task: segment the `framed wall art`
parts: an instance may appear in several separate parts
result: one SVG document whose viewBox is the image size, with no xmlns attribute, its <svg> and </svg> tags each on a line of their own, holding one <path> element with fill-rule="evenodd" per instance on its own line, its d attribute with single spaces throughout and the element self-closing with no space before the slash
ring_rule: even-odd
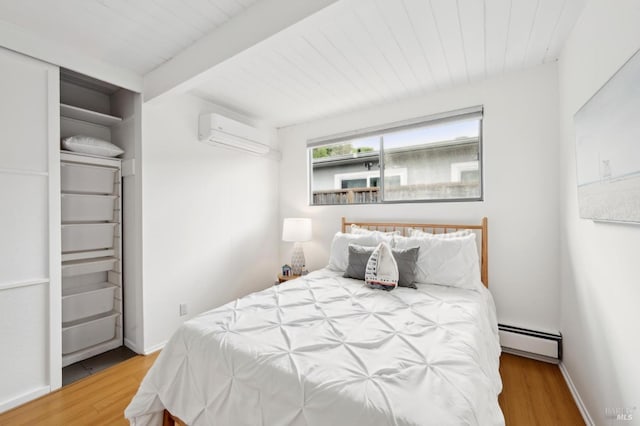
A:
<svg viewBox="0 0 640 426">
<path fill-rule="evenodd" d="M 636 52 L 611 78 L 575 115 L 577 176 L 579 209 L 581 218 L 604 221 L 640 223 L 640 53 Z"/>
</svg>

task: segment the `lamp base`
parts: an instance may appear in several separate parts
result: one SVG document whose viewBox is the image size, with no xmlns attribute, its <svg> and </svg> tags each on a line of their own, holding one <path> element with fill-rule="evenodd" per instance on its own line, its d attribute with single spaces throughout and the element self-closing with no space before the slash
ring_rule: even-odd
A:
<svg viewBox="0 0 640 426">
<path fill-rule="evenodd" d="M 301 244 L 296 242 L 294 245 L 291 262 L 292 272 L 295 275 L 300 275 L 304 269 L 306 263 L 302 246 Z"/>
</svg>

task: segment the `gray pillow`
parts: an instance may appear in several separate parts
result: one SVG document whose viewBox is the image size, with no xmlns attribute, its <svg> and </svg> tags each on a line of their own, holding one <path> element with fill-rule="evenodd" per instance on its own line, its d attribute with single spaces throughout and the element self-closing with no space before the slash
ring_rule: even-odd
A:
<svg viewBox="0 0 640 426">
<path fill-rule="evenodd" d="M 364 281 L 365 277 L 366 266 L 371 255 L 375 249 L 375 247 L 369 247 L 352 244 L 348 244 L 348 263 L 347 268 L 343 276 L 347 278 L 352 278 Z"/>
<path fill-rule="evenodd" d="M 392 249 L 392 253 L 398 267 L 399 273 L 399 278 L 398 285 L 402 287 L 417 288 L 414 283 L 415 279 L 415 272 L 419 249 L 418 246 L 413 248 L 405 249 L 401 250 L 397 249 Z M 353 244 L 349 244 L 348 249 L 348 266 L 343 276 L 347 278 L 352 278 L 364 281 L 367 262 L 376 247 L 369 247 Z"/>
<path fill-rule="evenodd" d="M 398 267 L 399 277 L 398 285 L 402 287 L 407 287 L 417 289 L 416 285 L 414 284 L 415 278 L 419 247 L 412 247 L 414 248 L 402 249 L 392 249 L 392 253 Z"/>
</svg>

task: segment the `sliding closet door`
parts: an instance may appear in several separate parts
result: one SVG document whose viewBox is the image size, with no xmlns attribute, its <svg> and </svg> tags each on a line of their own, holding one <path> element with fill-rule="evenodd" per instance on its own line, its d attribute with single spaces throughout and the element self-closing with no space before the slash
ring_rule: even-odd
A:
<svg viewBox="0 0 640 426">
<path fill-rule="evenodd" d="M 0 412 L 59 387 L 60 363 L 51 354 L 60 354 L 60 289 L 59 172 L 59 84 L 57 67 L 0 48 L 0 303 Z"/>
</svg>

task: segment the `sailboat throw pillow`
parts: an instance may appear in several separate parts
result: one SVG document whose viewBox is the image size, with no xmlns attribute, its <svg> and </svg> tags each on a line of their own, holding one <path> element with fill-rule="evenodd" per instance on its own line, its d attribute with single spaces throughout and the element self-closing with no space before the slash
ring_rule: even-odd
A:
<svg viewBox="0 0 640 426">
<path fill-rule="evenodd" d="M 376 289 L 391 290 L 397 287 L 399 276 L 398 266 L 393 256 L 390 246 L 385 242 L 381 242 L 375 249 L 368 260 L 365 273 L 365 283 L 370 287 Z"/>
</svg>

